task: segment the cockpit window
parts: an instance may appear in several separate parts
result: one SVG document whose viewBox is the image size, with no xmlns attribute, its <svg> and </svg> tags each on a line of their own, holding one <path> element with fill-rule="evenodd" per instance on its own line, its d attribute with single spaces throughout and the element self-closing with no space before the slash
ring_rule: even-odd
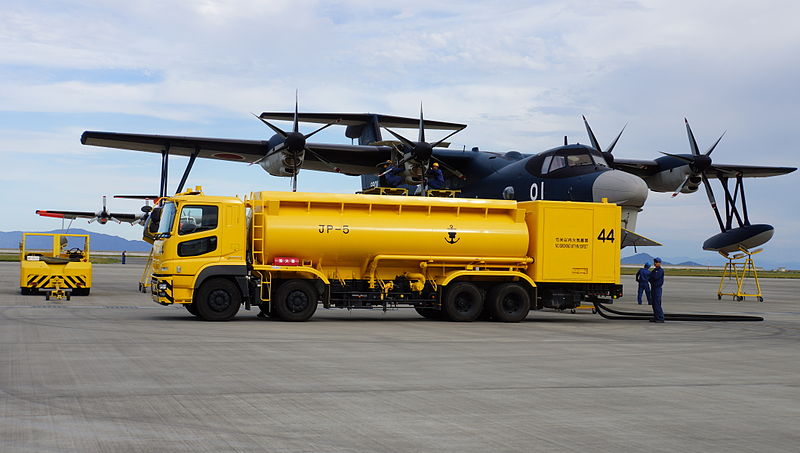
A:
<svg viewBox="0 0 800 453">
<path fill-rule="evenodd" d="M 596 153 L 592 153 L 591 156 L 594 161 L 595 165 L 603 167 L 608 167 L 607 163 L 604 156 L 602 154 Z"/>
<path fill-rule="evenodd" d="M 566 156 L 567 160 L 567 165 L 570 167 L 575 167 L 589 165 L 595 165 L 589 154 L 574 154 Z"/>
<path fill-rule="evenodd" d="M 543 172 L 543 174 L 546 173 L 552 172 L 562 168 L 566 166 L 565 160 L 564 156 L 557 155 L 553 155 L 552 158 L 551 163 L 547 172 Z"/>
</svg>

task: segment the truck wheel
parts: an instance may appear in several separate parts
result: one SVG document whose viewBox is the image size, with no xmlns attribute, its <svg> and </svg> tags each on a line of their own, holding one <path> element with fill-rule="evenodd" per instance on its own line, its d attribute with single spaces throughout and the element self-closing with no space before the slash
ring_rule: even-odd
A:
<svg viewBox="0 0 800 453">
<path fill-rule="evenodd" d="M 216 278 L 208 281 L 202 284 L 193 302 L 201 319 L 208 321 L 227 321 L 233 318 L 240 308 L 242 297 L 239 290 L 234 283 L 229 280 L 220 278 Z"/>
<path fill-rule="evenodd" d="M 318 303 L 318 295 L 316 290 L 311 283 L 305 280 L 296 279 L 294 280 L 289 280 L 280 285 L 275 295 L 274 307 L 276 316 L 285 321 L 306 321 L 315 313 Z"/>
<path fill-rule="evenodd" d="M 415 311 L 422 316 L 427 319 L 438 320 L 442 320 L 442 311 L 434 308 L 426 307 L 415 307 Z"/>
<path fill-rule="evenodd" d="M 20 287 L 21 294 L 24 295 L 28 295 L 32 294 L 32 293 L 29 288 L 25 287 Z"/>
<path fill-rule="evenodd" d="M 197 311 L 197 306 L 193 303 L 189 303 L 187 304 L 182 304 L 187 311 L 194 316 L 199 316 L 198 309 Z"/>
<path fill-rule="evenodd" d="M 487 303 L 494 319 L 503 322 L 519 322 L 526 318 L 530 309 L 530 298 L 527 292 L 521 285 L 514 283 L 505 283 L 493 287 L 489 292 L 486 303 Z"/>
<path fill-rule="evenodd" d="M 459 282 L 453 284 L 447 288 L 444 303 L 444 310 L 447 317 L 450 321 L 463 322 L 470 322 L 475 320 L 480 315 L 483 308 L 483 304 L 482 295 L 479 289 L 471 283 L 465 282 Z"/>
</svg>

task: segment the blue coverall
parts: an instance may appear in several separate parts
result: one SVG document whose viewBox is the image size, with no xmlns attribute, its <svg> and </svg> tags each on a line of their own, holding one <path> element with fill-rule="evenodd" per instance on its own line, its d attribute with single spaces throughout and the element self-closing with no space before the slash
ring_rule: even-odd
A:
<svg viewBox="0 0 800 453">
<path fill-rule="evenodd" d="M 637 300 L 638 304 L 642 305 L 642 293 L 645 293 L 648 305 L 652 304 L 651 303 L 651 291 L 649 279 L 651 272 L 647 267 L 643 267 L 638 270 L 636 274 L 636 280 L 638 283 L 638 287 Z"/>
<path fill-rule="evenodd" d="M 402 176 L 399 174 L 403 172 L 403 168 L 395 166 L 391 166 L 386 172 L 383 176 L 387 186 L 392 187 L 396 187 L 402 184 L 403 180 Z"/>
<path fill-rule="evenodd" d="M 654 320 L 664 322 L 664 313 L 661 306 L 662 300 L 662 290 L 664 279 L 664 270 L 660 267 L 655 267 L 650 273 L 649 280 L 651 287 L 652 305 L 654 316 Z"/>
<path fill-rule="evenodd" d="M 444 189 L 445 185 L 445 181 L 441 170 L 437 168 L 432 168 L 427 171 L 427 182 L 430 189 Z"/>
</svg>

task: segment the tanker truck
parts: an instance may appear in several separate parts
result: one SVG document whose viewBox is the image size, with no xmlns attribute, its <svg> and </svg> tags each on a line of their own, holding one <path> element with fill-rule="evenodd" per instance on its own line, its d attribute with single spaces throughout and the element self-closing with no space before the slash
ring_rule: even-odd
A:
<svg viewBox="0 0 800 453">
<path fill-rule="evenodd" d="M 527 317 L 531 309 L 573 309 L 583 302 L 621 298 L 619 233 L 620 209 L 616 204 L 545 201 L 523 201 L 285 192 L 255 192 L 244 198 L 205 195 L 199 186 L 163 200 L 150 218 L 159 225 L 144 230 L 153 232 L 153 270 L 150 281 L 152 300 L 163 305 L 181 304 L 193 315 L 210 322 L 231 320 L 243 305 L 248 310 L 258 306 L 260 315 L 288 321 L 307 321 L 321 304 L 324 308 L 375 309 L 414 308 L 422 317 L 455 321 L 473 321 L 480 318 L 504 322 L 519 322 Z"/>
</svg>

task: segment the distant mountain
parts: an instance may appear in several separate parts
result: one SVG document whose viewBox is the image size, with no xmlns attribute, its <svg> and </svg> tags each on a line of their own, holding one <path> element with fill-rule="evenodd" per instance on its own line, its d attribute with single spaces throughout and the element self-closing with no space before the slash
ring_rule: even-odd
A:
<svg viewBox="0 0 800 453">
<path fill-rule="evenodd" d="M 652 264 L 654 257 L 648 254 L 649 253 L 638 253 L 629 257 L 625 257 L 621 259 L 621 264 L 634 265 L 633 264 L 642 265 L 648 262 Z M 667 265 L 672 264 L 666 261 L 662 261 L 662 264 Z"/>
<path fill-rule="evenodd" d="M 93 232 L 81 229 L 71 228 L 69 234 L 88 234 L 90 237 L 90 249 L 94 251 L 133 251 L 150 252 L 151 245 L 141 240 L 129 240 L 116 236 Z M 12 231 L 10 232 L 0 232 L 0 248 L 7 249 L 18 249 L 22 236 L 22 231 Z M 53 230 L 49 231 L 43 231 L 40 233 L 59 233 L 64 232 L 61 230 Z"/>
</svg>

